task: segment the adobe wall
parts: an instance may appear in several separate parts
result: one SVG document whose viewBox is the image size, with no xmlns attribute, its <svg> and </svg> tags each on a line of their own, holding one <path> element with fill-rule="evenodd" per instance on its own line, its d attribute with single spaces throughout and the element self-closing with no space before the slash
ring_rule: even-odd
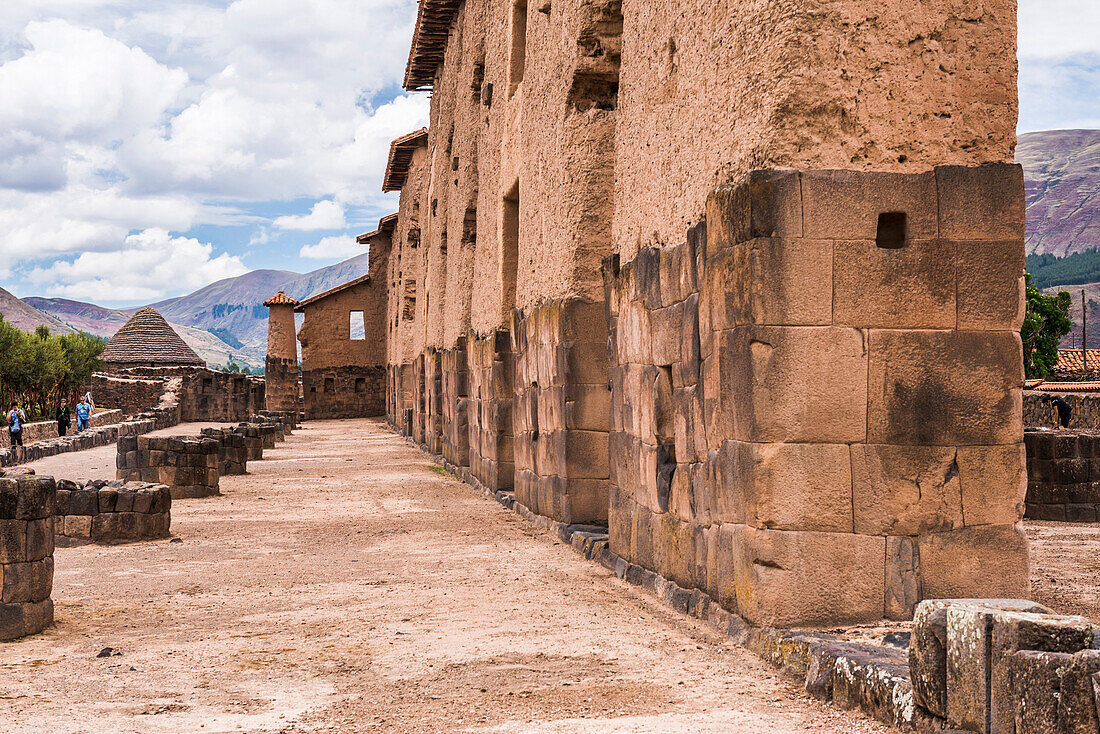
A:
<svg viewBox="0 0 1100 734">
<path fill-rule="evenodd" d="M 269 307 L 268 345 L 265 360 L 265 404 L 270 410 L 287 411 L 299 411 L 299 374 L 298 355 L 293 306 L 289 304 L 274 304 Z"/>
<path fill-rule="evenodd" d="M 385 274 L 388 268 L 388 253 L 383 250 L 371 268 L 371 279 L 349 287 L 315 302 L 300 307 L 306 316 L 297 336 L 302 346 L 302 386 L 306 416 L 311 419 L 376 416 L 385 415 L 386 384 L 385 373 L 386 347 L 386 297 Z M 352 311 L 364 311 L 365 339 L 350 339 L 350 315 Z"/>
<path fill-rule="evenodd" d="M 428 174 L 427 147 L 420 147 L 413 152 L 405 185 L 401 190 L 398 220 L 392 236 L 392 247 L 389 262 L 389 287 L 387 293 L 387 360 L 390 365 L 411 364 L 423 345 L 423 323 L 415 320 L 423 260 L 420 244 L 422 237 L 422 221 L 429 209 L 424 203 L 427 194 L 426 179 Z M 421 326 L 418 340 L 417 326 Z"/>
<path fill-rule="evenodd" d="M 781 168 L 919 172 L 938 165 L 972 165 L 1013 162 L 1018 104 L 1016 85 L 1016 3 L 1012 0 L 953 0 L 917 6 L 857 0 L 716 3 L 705 0 L 626 1 L 623 5 L 624 22 L 616 164 L 614 244 L 625 265 L 643 247 L 676 244 L 690 226 L 702 220 L 707 197 L 714 187 L 735 182 L 751 170 Z"/>
</svg>

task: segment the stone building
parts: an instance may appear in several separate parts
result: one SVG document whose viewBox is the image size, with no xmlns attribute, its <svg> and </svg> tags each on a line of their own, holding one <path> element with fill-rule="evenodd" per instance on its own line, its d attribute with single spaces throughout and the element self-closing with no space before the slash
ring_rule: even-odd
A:
<svg viewBox="0 0 1100 734">
<path fill-rule="evenodd" d="M 156 309 L 147 307 L 139 310 L 109 340 L 101 356 L 109 372 L 116 372 L 130 368 L 144 367 L 148 368 L 205 367 L 206 363 L 192 350 L 167 322 Z"/>
<path fill-rule="evenodd" d="M 300 303 L 280 290 L 277 294 L 262 304 L 269 309 L 268 349 L 265 360 L 266 404 L 267 410 L 300 413 L 300 388 L 298 354 L 294 310 Z"/>
<path fill-rule="evenodd" d="M 394 218 L 388 216 L 381 221 L 378 230 L 361 236 L 359 241 L 370 246 L 369 270 L 366 275 L 303 300 L 293 309 L 305 315 L 297 336 L 302 348 L 302 392 L 306 417 L 310 419 L 382 416 L 386 410 L 385 372 L 386 368 L 386 321 L 387 293 L 386 282 Z M 269 361 L 274 357 L 282 342 L 271 338 L 279 314 L 274 309 L 269 316 Z"/>
<path fill-rule="evenodd" d="M 918 9 L 860 0 L 831 3 L 721 3 L 661 0 L 421 0 L 404 83 L 408 90 L 432 90 L 430 126 L 393 141 L 383 188 L 402 192 L 389 263 L 386 321 L 387 414 L 394 425 L 493 489 L 514 489 L 516 503 L 559 522 L 609 524 L 613 552 L 690 588 L 700 588 L 753 623 L 795 625 L 908 617 L 921 597 L 1026 596 L 1029 554 L 1020 521 L 1026 481 L 1022 440 L 1023 182 L 1014 160 L 1016 109 L 1015 2 L 950 0 Z"/>
</svg>

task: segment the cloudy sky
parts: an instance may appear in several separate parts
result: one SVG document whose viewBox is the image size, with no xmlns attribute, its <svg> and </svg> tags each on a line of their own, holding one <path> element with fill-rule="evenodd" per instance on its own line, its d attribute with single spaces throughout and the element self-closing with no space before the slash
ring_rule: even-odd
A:
<svg viewBox="0 0 1100 734">
<path fill-rule="evenodd" d="M 411 0 L 0 0 L 0 285 L 19 295 L 61 296 L 108 305 L 134 305 L 186 293 L 215 280 L 261 267 L 308 271 L 360 253 L 353 235 L 370 229 L 396 206 L 394 197 L 379 193 L 388 141 L 427 122 L 427 95 L 405 93 L 399 88 L 417 4 Z M 1021 130 L 1100 126 L 1100 4 L 1093 0 L 1020 0 Z"/>
</svg>

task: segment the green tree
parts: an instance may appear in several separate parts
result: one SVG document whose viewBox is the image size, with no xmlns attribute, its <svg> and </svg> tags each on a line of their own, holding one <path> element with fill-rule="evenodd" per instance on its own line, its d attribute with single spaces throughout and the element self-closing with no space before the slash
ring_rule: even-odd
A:
<svg viewBox="0 0 1100 734">
<path fill-rule="evenodd" d="M 1071 299 L 1069 292 L 1063 291 L 1051 296 L 1044 295 L 1042 291 L 1032 285 L 1030 275 L 1026 275 L 1026 312 L 1021 334 L 1023 343 L 1025 372 L 1028 377 L 1036 378 L 1047 377 L 1058 360 L 1058 346 L 1062 338 L 1072 330 L 1073 323 L 1068 316 Z"/>
</svg>

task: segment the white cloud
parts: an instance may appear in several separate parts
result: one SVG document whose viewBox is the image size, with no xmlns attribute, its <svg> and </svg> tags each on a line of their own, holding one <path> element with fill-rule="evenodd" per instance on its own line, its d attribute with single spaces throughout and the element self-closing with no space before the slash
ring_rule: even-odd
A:
<svg viewBox="0 0 1100 734">
<path fill-rule="evenodd" d="M 166 230 L 154 228 L 126 237 L 123 248 L 101 252 L 85 252 L 71 261 L 60 260 L 47 267 L 34 269 L 27 274 L 28 281 L 45 286 L 47 294 L 95 302 L 153 300 L 168 291 L 193 290 L 215 281 L 240 275 L 248 271 L 239 258 L 225 254 L 212 257 L 214 247 L 192 238 L 172 237 Z"/>
<path fill-rule="evenodd" d="M 343 205 L 331 200 L 322 200 L 315 204 L 308 215 L 279 217 L 274 220 L 274 226 L 280 229 L 302 231 L 341 229 L 346 226 L 345 211 Z"/>
<path fill-rule="evenodd" d="M 364 254 L 367 250 L 364 246 L 358 244 L 353 237 L 345 235 L 325 237 L 315 245 L 303 246 L 299 252 L 300 257 L 312 259 L 344 259 Z"/>
<path fill-rule="evenodd" d="M 1084 53 L 1100 53 L 1100 6 L 1093 0 L 1021 0 L 1018 9 L 1018 53 L 1021 59 L 1039 59 L 1062 58 Z"/>
</svg>

